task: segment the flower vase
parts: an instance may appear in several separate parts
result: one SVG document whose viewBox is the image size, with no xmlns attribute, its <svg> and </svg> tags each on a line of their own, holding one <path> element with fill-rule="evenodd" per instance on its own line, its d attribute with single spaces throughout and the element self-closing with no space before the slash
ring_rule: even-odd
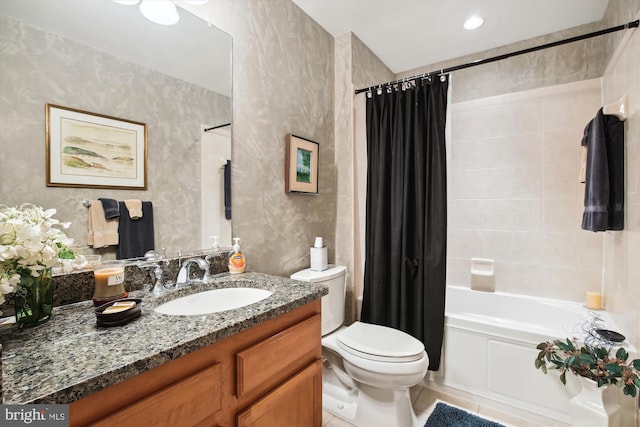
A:
<svg viewBox="0 0 640 427">
<path fill-rule="evenodd" d="M 581 388 L 580 392 L 570 399 L 570 411 L 573 421 L 572 425 L 578 427 L 621 427 L 621 416 L 619 398 L 619 390 L 617 386 L 607 385 L 598 388 L 597 382 L 587 378 L 579 376 Z"/>
<path fill-rule="evenodd" d="M 51 268 L 46 268 L 40 271 L 40 277 L 31 276 L 28 271 L 22 274 L 14 297 L 15 309 L 16 323 L 19 328 L 32 327 L 43 323 L 50 319 L 53 306 L 53 297 L 52 274 Z"/>
</svg>

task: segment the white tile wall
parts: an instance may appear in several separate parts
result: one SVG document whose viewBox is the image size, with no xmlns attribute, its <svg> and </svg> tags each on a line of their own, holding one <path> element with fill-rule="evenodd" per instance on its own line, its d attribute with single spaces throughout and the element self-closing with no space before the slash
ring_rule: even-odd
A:
<svg viewBox="0 0 640 427">
<path fill-rule="evenodd" d="M 601 106 L 601 80 L 595 79 L 579 82 L 451 104 L 451 137 L 449 167 L 448 283 L 468 286 L 471 257 L 491 258 L 496 260 L 496 290 L 582 301 L 586 290 L 601 290 L 603 235 L 580 230 L 584 187 L 578 180 L 581 156 L 580 143 L 585 126 Z"/>
</svg>

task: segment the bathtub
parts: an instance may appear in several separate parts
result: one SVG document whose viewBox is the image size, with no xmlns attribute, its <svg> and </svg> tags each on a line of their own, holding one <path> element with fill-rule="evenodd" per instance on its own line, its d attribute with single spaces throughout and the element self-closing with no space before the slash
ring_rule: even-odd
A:
<svg viewBox="0 0 640 427">
<path fill-rule="evenodd" d="M 581 336 L 583 323 L 592 319 L 592 314 L 580 303 L 497 292 L 489 293 L 456 286 L 447 286 L 445 317 L 445 330 L 442 363 L 439 371 L 431 374 L 424 386 L 459 396 L 547 426 L 561 426 L 570 424 L 569 399 L 579 391 L 578 381 L 567 374 L 567 386 L 562 385 L 556 372 L 551 371 L 546 376 L 533 365 L 538 352 L 536 345 L 543 341 Z M 602 327 L 620 332 L 606 311 L 598 311 Z M 631 352 L 636 350 L 626 344 L 626 348 Z"/>
</svg>

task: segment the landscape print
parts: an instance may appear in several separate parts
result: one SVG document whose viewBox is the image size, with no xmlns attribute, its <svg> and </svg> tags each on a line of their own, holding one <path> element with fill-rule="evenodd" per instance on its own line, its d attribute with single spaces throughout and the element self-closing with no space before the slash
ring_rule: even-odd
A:
<svg viewBox="0 0 640 427">
<path fill-rule="evenodd" d="M 297 148 L 296 165 L 296 181 L 303 183 L 311 183 L 311 168 L 312 152 L 301 148 Z"/>
<path fill-rule="evenodd" d="M 63 117 L 60 120 L 60 174 L 89 177 L 101 177 L 131 179 L 137 179 L 137 164 L 136 160 L 137 146 L 137 132 L 133 130 Z"/>
</svg>

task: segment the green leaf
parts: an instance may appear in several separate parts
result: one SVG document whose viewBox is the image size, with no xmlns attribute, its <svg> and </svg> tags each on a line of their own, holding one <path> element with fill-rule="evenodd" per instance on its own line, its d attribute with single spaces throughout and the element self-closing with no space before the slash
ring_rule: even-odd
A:
<svg viewBox="0 0 640 427">
<path fill-rule="evenodd" d="M 616 354 L 616 358 L 626 361 L 628 357 L 628 353 L 626 352 L 624 348 L 621 347 L 617 350 Z"/>
<path fill-rule="evenodd" d="M 640 359 L 636 359 L 632 362 L 634 369 L 635 367 L 635 369 L 640 371 Z"/>
<path fill-rule="evenodd" d="M 580 353 L 578 356 L 579 362 L 583 364 L 590 365 L 594 364 L 595 362 L 594 358 L 588 353 Z"/>
<path fill-rule="evenodd" d="M 604 365 L 604 368 L 608 371 L 617 376 L 620 376 L 622 373 L 622 367 L 615 363 L 609 363 Z"/>
<path fill-rule="evenodd" d="M 548 344 L 548 342 L 543 342 L 539 344 L 535 347 L 539 350 L 545 350 Z"/>
<path fill-rule="evenodd" d="M 75 259 L 75 252 L 69 249 L 64 249 L 58 252 L 58 258 L 61 259 Z"/>
<path fill-rule="evenodd" d="M 597 358 L 602 359 L 608 356 L 608 352 L 606 349 L 602 348 L 596 348 L 593 350 L 596 357 Z"/>
<path fill-rule="evenodd" d="M 566 385 L 566 371 L 562 373 L 559 378 L 563 385 Z"/>
<path fill-rule="evenodd" d="M 541 368 L 542 372 L 545 374 L 547 374 L 547 367 L 546 365 L 542 365 Z"/>
<path fill-rule="evenodd" d="M 633 385 L 626 385 L 623 390 L 623 392 L 625 395 L 629 395 L 633 397 L 635 397 L 637 391 L 635 386 Z"/>
</svg>

